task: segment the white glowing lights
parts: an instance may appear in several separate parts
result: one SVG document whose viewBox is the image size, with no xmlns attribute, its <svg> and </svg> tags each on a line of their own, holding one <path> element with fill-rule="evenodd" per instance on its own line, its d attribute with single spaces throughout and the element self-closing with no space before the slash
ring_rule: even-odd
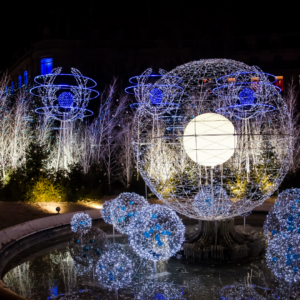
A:
<svg viewBox="0 0 300 300">
<path fill-rule="evenodd" d="M 269 267 L 279 279 L 283 279 L 288 282 L 300 282 L 300 267 L 299 263 L 300 253 L 300 189 L 289 189 L 282 192 L 278 197 L 275 203 L 274 208 L 267 217 L 264 227 L 265 234 L 268 239 L 268 246 L 266 256 L 266 261 Z"/>
<path fill-rule="evenodd" d="M 225 162 L 234 154 L 234 150 L 236 146 L 235 130 L 233 124 L 228 119 L 221 115 L 213 113 L 206 113 L 196 117 L 189 122 L 184 131 L 183 140 L 184 149 L 190 158 L 197 163 L 203 166 L 209 166 L 213 167 L 221 164 Z"/>
<path fill-rule="evenodd" d="M 74 232 L 78 232 L 82 234 L 87 233 L 90 228 L 91 228 L 92 224 L 92 219 L 88 214 L 82 213 L 78 213 L 73 216 L 70 225 L 71 223 L 71 230 Z"/>
<path fill-rule="evenodd" d="M 110 207 L 112 223 L 118 231 L 124 234 L 129 234 L 129 227 L 134 218 L 134 216 L 138 215 L 140 210 L 146 206 L 149 206 L 149 204 L 145 198 L 135 193 L 121 193 L 117 198 L 112 201 Z"/>
<path fill-rule="evenodd" d="M 151 206 L 143 208 L 138 215 L 134 217 L 136 221 L 131 224 L 129 239 L 130 244 L 136 253 L 142 257 L 153 261 L 166 260 L 180 250 L 184 239 L 185 228 L 182 222 L 173 210 L 161 205 L 151 205 Z"/>
<path fill-rule="evenodd" d="M 98 278 L 99 282 L 105 287 L 111 290 L 114 289 L 119 289 L 127 286 L 131 283 L 132 279 L 133 269 L 131 260 L 124 254 L 124 249 L 115 247 L 111 249 L 102 256 L 97 263 L 96 267 L 96 271 Z"/>
</svg>

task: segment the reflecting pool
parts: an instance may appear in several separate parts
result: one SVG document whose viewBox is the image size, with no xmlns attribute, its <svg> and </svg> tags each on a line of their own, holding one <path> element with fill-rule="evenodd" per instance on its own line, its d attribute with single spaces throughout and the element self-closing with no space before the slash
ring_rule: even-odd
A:
<svg viewBox="0 0 300 300">
<path fill-rule="evenodd" d="M 89 235 L 81 237 L 71 232 L 70 226 L 50 230 L 25 239 L 10 248 L 6 257 L 1 259 L 0 268 L 2 279 L 13 291 L 27 298 L 36 300 L 77 299 L 191 299 L 288 299 L 289 289 L 288 283 L 277 282 L 273 274 L 267 267 L 263 259 L 250 261 L 239 264 L 224 264 L 220 265 L 202 264 L 184 259 L 171 258 L 167 261 L 154 263 L 141 258 L 135 254 L 128 243 L 127 236 L 118 234 L 113 239 L 110 228 L 101 221 L 95 221 L 93 229 Z M 292 292 L 295 296 L 297 287 L 292 287 Z M 103 235 L 102 229 L 108 234 Z"/>
</svg>

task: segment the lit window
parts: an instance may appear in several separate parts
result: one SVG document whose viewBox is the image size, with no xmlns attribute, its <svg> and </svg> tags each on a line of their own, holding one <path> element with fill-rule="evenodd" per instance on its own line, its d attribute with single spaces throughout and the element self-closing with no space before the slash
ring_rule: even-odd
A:
<svg viewBox="0 0 300 300">
<path fill-rule="evenodd" d="M 18 79 L 18 83 L 19 89 L 22 85 L 22 77 L 23 76 L 19 75 Z"/>
<path fill-rule="evenodd" d="M 11 85 L 11 94 L 13 94 L 14 90 L 14 84 L 12 80 Z"/>
<path fill-rule="evenodd" d="M 227 82 L 235 82 L 235 78 L 227 78 Z"/>
<path fill-rule="evenodd" d="M 283 76 L 277 76 L 274 78 L 278 81 L 275 82 L 275 86 L 279 87 L 281 90 L 282 92 L 283 90 Z"/>
<path fill-rule="evenodd" d="M 28 79 L 28 74 L 26 70 L 24 73 L 24 84 L 27 85 Z"/>
<path fill-rule="evenodd" d="M 41 75 L 43 75 L 51 73 L 53 68 L 53 59 L 51 58 L 46 58 L 41 60 Z"/>
</svg>

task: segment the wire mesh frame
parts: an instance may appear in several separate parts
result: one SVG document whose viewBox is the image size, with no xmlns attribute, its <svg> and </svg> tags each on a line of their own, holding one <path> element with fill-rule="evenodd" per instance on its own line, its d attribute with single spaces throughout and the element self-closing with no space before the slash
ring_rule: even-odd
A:
<svg viewBox="0 0 300 300">
<path fill-rule="evenodd" d="M 234 155 L 224 163 L 211 168 L 197 164 L 188 157 L 183 145 L 183 132 L 185 127 L 195 116 L 209 112 L 215 113 L 217 109 L 224 105 L 224 98 L 211 92 L 216 86 L 216 80 L 222 76 L 236 72 L 260 72 L 260 70 L 235 61 L 218 59 L 194 62 L 178 67 L 168 74 L 181 77 L 183 81 L 184 93 L 175 98 L 174 102 L 180 104 L 176 109 L 166 110 L 164 114 L 158 115 L 152 115 L 140 107 L 135 117 L 135 129 L 134 146 L 138 169 L 152 192 L 168 206 L 180 213 L 189 217 L 205 220 L 219 220 L 233 217 L 249 212 L 269 198 L 278 187 L 287 173 L 292 149 L 291 144 L 291 134 L 290 117 L 285 104 L 279 93 L 269 93 L 264 96 L 264 102 L 275 107 L 273 111 L 263 111 L 252 118 L 238 118 L 233 114 L 225 114 L 235 127 L 237 140 Z M 204 193 L 209 185 L 214 188 L 206 199 L 204 195 L 202 205 L 194 202 L 198 193 Z M 214 195 L 214 189 L 223 189 L 226 193 L 219 193 L 219 197 Z M 230 205 L 223 200 L 230 197 Z M 204 201 L 213 197 L 213 201 Z M 226 100 L 229 105 L 230 96 Z M 208 204 L 212 209 L 207 209 Z"/>
</svg>

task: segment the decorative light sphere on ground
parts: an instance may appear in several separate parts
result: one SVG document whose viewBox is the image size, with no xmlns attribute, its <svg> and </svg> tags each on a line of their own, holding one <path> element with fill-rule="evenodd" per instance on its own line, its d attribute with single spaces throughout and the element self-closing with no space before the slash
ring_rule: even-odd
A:
<svg viewBox="0 0 300 300">
<path fill-rule="evenodd" d="M 268 246 L 266 256 L 266 260 L 269 267 L 277 277 L 283 279 L 288 282 L 296 282 L 300 281 L 300 266 L 298 262 L 300 257 L 300 189 L 290 189 L 282 192 L 278 197 L 275 203 L 273 211 L 270 212 L 264 225 L 264 231 L 268 238 Z"/>
<path fill-rule="evenodd" d="M 136 253 L 142 257 L 154 261 L 165 260 L 174 255 L 179 251 L 184 240 L 185 227 L 174 211 L 165 206 L 159 205 L 152 205 L 143 208 L 138 215 L 134 217 L 135 221 L 131 223 L 129 236 L 130 244 Z"/>
<path fill-rule="evenodd" d="M 192 218 L 204 220 L 218 220 L 245 214 L 260 205 L 275 192 L 287 173 L 292 151 L 291 120 L 287 107 L 277 89 L 272 83 L 272 78 L 256 67 L 251 67 L 237 61 L 222 59 L 206 59 L 185 64 L 177 67 L 165 75 L 182 78 L 181 86 L 185 89 L 173 99 L 174 108 L 159 115 L 151 114 L 141 107 L 136 113 L 134 131 L 134 148 L 138 166 L 141 175 L 153 193 L 170 207 L 180 213 Z M 231 202 L 227 212 L 221 215 L 215 209 L 213 214 L 206 215 L 194 206 L 196 196 L 207 186 L 225 190 L 225 200 L 229 198 Z M 217 125 L 217 119 L 212 122 L 212 132 L 206 131 L 198 120 L 210 115 L 226 121 L 229 129 L 221 132 L 222 128 Z M 204 127 L 210 127 L 208 121 Z"/>
<path fill-rule="evenodd" d="M 80 234 L 84 234 L 88 232 L 90 229 L 92 225 L 92 219 L 88 214 L 82 213 L 78 213 L 73 216 L 70 225 L 71 223 L 71 230 L 74 232 L 79 232 Z"/>
<path fill-rule="evenodd" d="M 133 270 L 131 261 L 124 253 L 121 249 L 114 248 L 110 248 L 99 260 L 96 267 L 96 271 L 99 283 L 110 290 L 115 289 L 119 289 L 125 287 L 131 283 Z"/>
<path fill-rule="evenodd" d="M 110 210 L 112 211 L 111 216 L 113 224 L 118 231 L 124 234 L 129 234 L 129 227 L 135 215 L 136 216 L 139 214 L 140 210 L 146 206 L 149 206 L 149 204 L 145 198 L 135 193 L 121 193 L 117 198 L 113 200 Z"/>
</svg>

